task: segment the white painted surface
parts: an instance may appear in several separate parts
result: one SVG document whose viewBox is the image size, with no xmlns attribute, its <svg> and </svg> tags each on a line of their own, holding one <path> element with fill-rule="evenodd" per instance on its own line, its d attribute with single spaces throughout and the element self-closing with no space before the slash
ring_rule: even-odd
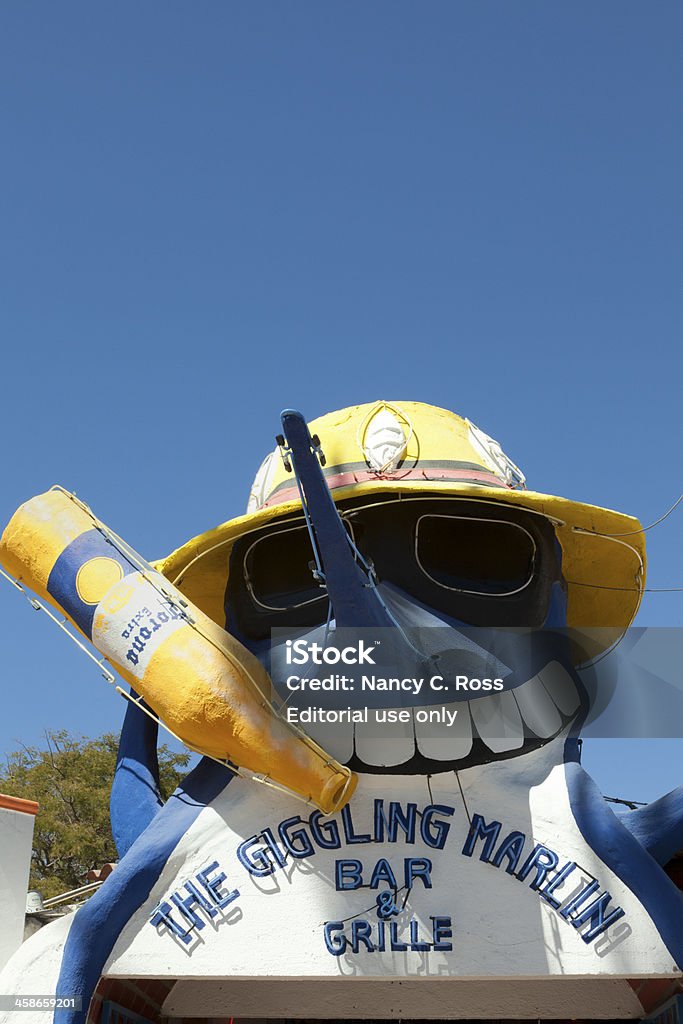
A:
<svg viewBox="0 0 683 1024">
<path fill-rule="evenodd" d="M 332 979 L 300 981 L 277 979 L 266 982 L 241 979 L 221 981 L 179 981 L 164 1002 L 163 1014 L 170 1017 L 302 1018 L 321 1019 L 347 1018 L 366 1019 L 532 1019 L 610 1019 L 639 1019 L 644 1011 L 627 981 L 597 979 L 529 981 L 506 980 L 499 982 L 447 979 L 369 980 Z"/>
<path fill-rule="evenodd" d="M 130 573 L 112 586 L 95 610 L 92 631 L 92 643 L 112 664 L 124 666 L 129 673 L 138 680 L 142 681 L 153 654 L 171 635 L 181 629 L 187 630 L 191 628 L 185 619 L 180 618 L 160 592 L 171 594 L 179 605 L 182 596 L 165 578 L 150 568 L 143 573 L 139 572 Z M 139 625 L 148 626 L 151 620 L 153 626 L 141 649 L 134 649 L 135 663 L 128 658 Z M 138 622 L 137 626 L 130 630 L 130 622 Z"/>
<path fill-rule="evenodd" d="M 54 996 L 62 962 L 62 955 L 67 936 L 75 915 L 70 913 L 42 928 L 23 943 L 0 974 L 0 994 L 21 997 Z M 15 1011 L 0 1009 L 0 1024 L 45 1024 L 52 1024 L 53 1010 L 22 1010 L 19 1017 Z"/>
<path fill-rule="evenodd" d="M 0 904 L 2 908 L 0 934 L 0 971 L 23 941 L 24 925 L 34 823 L 34 814 L 0 807 Z"/>
<path fill-rule="evenodd" d="M 643 1010 L 625 979 L 637 977 L 681 977 L 643 906 L 586 844 L 570 812 L 565 766 L 559 763 L 562 739 L 523 757 L 460 772 L 431 776 L 363 776 L 351 806 L 356 833 L 371 831 L 374 800 L 451 805 L 450 832 L 442 850 L 432 849 L 419 835 L 411 845 L 400 833 L 398 841 L 343 845 L 338 851 L 321 849 L 260 879 L 249 874 L 235 855 L 238 845 L 264 828 L 277 835 L 277 825 L 290 816 L 309 814 L 301 803 L 242 780 L 235 780 L 204 810 L 173 852 L 150 898 L 125 926 L 103 973 L 112 977 L 179 979 L 163 1008 L 169 1017 L 326 1018 L 388 1019 L 529 1018 L 637 1019 Z M 576 860 L 582 867 L 567 891 L 594 875 L 626 914 L 591 945 L 525 882 L 479 859 L 480 845 L 471 859 L 462 853 L 471 814 L 502 822 L 501 837 L 516 829 L 526 834 L 525 856 L 536 841 L 545 843 L 565 861 Z M 363 862 L 365 882 L 375 861 L 385 856 L 403 886 L 404 857 L 429 857 L 432 862 L 432 889 L 416 880 L 398 924 L 411 917 L 425 933 L 434 914 L 453 918 L 453 950 L 349 951 L 336 958 L 324 944 L 324 923 L 359 916 L 376 926 L 376 890 L 336 891 L 334 867 L 337 858 L 357 858 Z M 207 918 L 189 946 L 148 922 L 158 903 L 180 889 L 214 860 L 227 875 L 225 888 L 238 888 L 241 896 L 213 921 Z M 0 993 L 53 995 L 72 916 L 42 929 L 17 951 L 0 978 Z M 50 1024 L 44 1013 L 29 1013 L 20 1024 Z M 0 1013 L 0 1024 L 14 1024 L 8 1013 Z M 322 820 L 340 822 L 339 814 Z"/>
<path fill-rule="evenodd" d="M 652 920 L 629 888 L 603 864 L 582 836 L 571 814 L 561 753 L 562 737 L 541 749 L 521 757 L 460 772 L 463 797 L 454 772 L 425 776 L 362 776 L 351 806 L 356 832 L 370 831 L 374 798 L 417 803 L 419 809 L 433 802 L 455 808 L 445 849 L 433 850 L 418 837 L 411 846 L 401 836 L 397 843 L 342 844 L 341 850 L 319 850 L 305 860 L 292 860 L 269 877 L 253 878 L 236 857 L 239 844 L 265 827 L 274 830 L 286 818 L 310 813 L 302 804 L 242 780 L 235 780 L 202 812 L 174 852 L 147 902 L 124 929 L 104 971 L 110 976 L 198 978 L 246 977 L 403 978 L 541 978 L 551 976 L 601 976 L 605 977 L 680 976 Z M 544 842 L 560 855 L 560 863 L 574 860 L 612 896 L 610 908 L 621 905 L 626 915 L 590 945 L 529 884 L 479 859 L 480 845 L 471 859 L 461 853 L 469 829 L 468 812 L 502 822 L 501 838 L 515 829 L 527 834 L 524 857 L 536 842 Z M 377 925 L 376 890 L 336 891 L 335 859 L 356 858 L 362 861 L 367 875 L 380 856 L 388 859 L 398 876 L 402 876 L 405 856 L 431 858 L 433 888 L 416 881 L 398 924 L 414 917 L 422 935 L 430 931 L 432 915 L 453 918 L 453 951 L 349 951 L 336 958 L 325 948 L 324 923 L 359 916 Z M 220 916 L 196 933 L 189 947 L 149 920 L 156 907 L 216 859 L 227 876 L 226 886 L 240 890 L 240 897 Z M 578 871 L 558 893 L 565 900 L 577 885 Z"/>
<path fill-rule="evenodd" d="M 366 459 L 372 469 L 379 472 L 390 472 L 394 471 L 405 454 L 408 440 L 404 432 L 403 426 L 390 408 L 383 406 L 372 416 L 366 428 L 363 440 L 363 451 Z"/>
</svg>

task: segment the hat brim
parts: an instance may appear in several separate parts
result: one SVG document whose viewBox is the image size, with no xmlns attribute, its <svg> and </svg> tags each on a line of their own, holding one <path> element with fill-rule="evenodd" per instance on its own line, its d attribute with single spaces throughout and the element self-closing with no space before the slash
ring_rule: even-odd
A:
<svg viewBox="0 0 683 1024">
<path fill-rule="evenodd" d="M 623 513 L 538 492 L 477 484 L 434 480 L 417 481 L 379 479 L 336 489 L 332 492 L 336 504 L 350 498 L 386 494 L 401 494 L 407 498 L 423 495 L 484 500 L 526 509 L 549 519 L 553 524 L 562 552 L 562 570 L 568 593 L 567 626 L 590 635 L 586 645 L 593 656 L 616 642 L 633 621 L 641 601 L 646 571 L 645 538 L 638 520 Z M 194 538 L 154 565 L 203 611 L 222 627 L 225 622 L 224 603 L 232 546 L 238 539 L 275 521 L 302 512 L 301 501 L 293 500 L 268 506 L 228 521 Z"/>
</svg>

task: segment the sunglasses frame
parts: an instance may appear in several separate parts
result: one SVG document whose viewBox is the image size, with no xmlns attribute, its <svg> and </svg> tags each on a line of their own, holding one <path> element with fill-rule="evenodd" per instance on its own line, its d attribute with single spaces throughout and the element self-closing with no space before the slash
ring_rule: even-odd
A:
<svg viewBox="0 0 683 1024">
<path fill-rule="evenodd" d="M 506 520 L 482 517 L 449 515 L 437 513 L 425 513 L 419 517 L 415 525 L 414 553 L 416 563 L 424 575 L 434 584 L 448 591 L 465 594 L 495 598 L 512 596 L 527 588 L 533 581 L 535 569 L 536 555 L 538 548 L 533 535 L 524 527 L 517 523 Z M 420 560 L 418 548 L 419 542 L 419 529 L 422 519 L 453 519 L 470 522 L 477 522 L 496 523 L 517 529 L 529 536 L 532 546 L 532 556 L 531 571 L 528 579 L 523 585 L 513 590 L 491 593 L 450 586 L 442 583 L 429 573 Z"/>
<path fill-rule="evenodd" d="M 282 607 L 267 604 L 258 598 L 253 587 L 253 582 L 249 575 L 247 562 L 251 553 L 260 543 L 273 537 L 302 530 L 307 533 L 307 527 L 305 521 L 299 525 L 282 528 L 282 523 L 279 529 L 273 529 L 259 537 L 250 544 L 243 557 L 242 568 L 242 575 L 249 594 L 256 605 L 268 611 L 281 612 L 294 610 L 314 604 L 322 600 L 328 600 L 326 587 L 320 583 L 321 595 L 298 603 Z M 314 551 L 311 547 L 311 557 Z"/>
<path fill-rule="evenodd" d="M 250 544 L 242 558 L 242 578 L 254 604 L 266 611 L 279 613 L 297 610 L 329 599 L 325 586 L 321 585 L 321 596 L 282 607 L 268 604 L 257 596 L 247 566 L 250 554 L 259 543 L 273 536 L 307 529 L 304 515 L 298 515 L 279 524 L 274 524 Z M 415 525 L 414 554 L 416 563 L 423 575 L 433 584 L 451 592 L 496 598 L 512 596 L 527 588 L 533 581 L 533 569 L 529 578 L 522 586 L 510 591 L 483 595 L 481 591 L 452 587 L 439 582 L 426 570 L 419 557 L 418 548 L 420 522 L 426 518 L 438 518 L 495 523 L 515 527 L 527 535 L 533 546 L 532 558 L 535 563 L 538 548 L 532 534 L 519 524 L 508 520 L 495 518 L 451 515 L 433 512 L 419 516 Z M 503 503 L 481 499 L 448 495 L 427 495 L 422 494 L 371 502 L 346 508 L 338 507 L 339 515 L 349 533 L 349 537 L 355 557 L 358 553 L 352 520 L 355 514 L 371 508 L 383 507 L 394 504 L 428 500 L 457 502 L 465 501 L 500 507 Z M 523 511 L 539 516 L 555 526 L 559 521 L 535 510 L 525 509 Z M 503 506 L 516 511 L 518 507 L 512 504 Z"/>
</svg>

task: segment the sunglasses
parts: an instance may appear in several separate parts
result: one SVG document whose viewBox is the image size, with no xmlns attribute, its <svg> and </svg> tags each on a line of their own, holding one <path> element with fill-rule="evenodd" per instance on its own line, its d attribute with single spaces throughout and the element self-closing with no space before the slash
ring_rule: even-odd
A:
<svg viewBox="0 0 683 1024">
<path fill-rule="evenodd" d="M 541 616 L 551 582 L 561 576 L 552 523 L 540 515 L 495 502 L 420 497 L 384 500 L 340 506 L 339 512 L 348 533 L 351 553 L 382 582 L 393 583 L 430 607 L 472 624 L 531 625 Z M 326 620 L 329 602 L 324 584 L 313 575 L 316 564 L 309 528 L 302 519 L 280 522 L 241 539 L 234 545 L 230 567 L 227 607 L 237 612 L 248 635 L 279 626 L 310 626 Z"/>
</svg>

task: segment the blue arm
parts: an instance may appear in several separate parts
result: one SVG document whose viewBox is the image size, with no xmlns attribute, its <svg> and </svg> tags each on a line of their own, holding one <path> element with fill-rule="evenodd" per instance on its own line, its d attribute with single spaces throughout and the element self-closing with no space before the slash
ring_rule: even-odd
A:
<svg viewBox="0 0 683 1024">
<path fill-rule="evenodd" d="M 621 821 L 654 859 L 661 865 L 665 865 L 679 850 L 683 849 L 683 785 L 650 804 L 636 810 L 618 810 L 617 815 Z"/>
<path fill-rule="evenodd" d="M 158 724 L 132 703 L 128 703 L 120 737 L 117 761 L 110 799 L 110 812 L 112 831 L 119 858 L 123 857 L 138 837 L 147 827 L 163 805 L 160 790 L 157 752 Z M 138 695 L 131 689 L 131 694 L 135 699 Z"/>
</svg>

